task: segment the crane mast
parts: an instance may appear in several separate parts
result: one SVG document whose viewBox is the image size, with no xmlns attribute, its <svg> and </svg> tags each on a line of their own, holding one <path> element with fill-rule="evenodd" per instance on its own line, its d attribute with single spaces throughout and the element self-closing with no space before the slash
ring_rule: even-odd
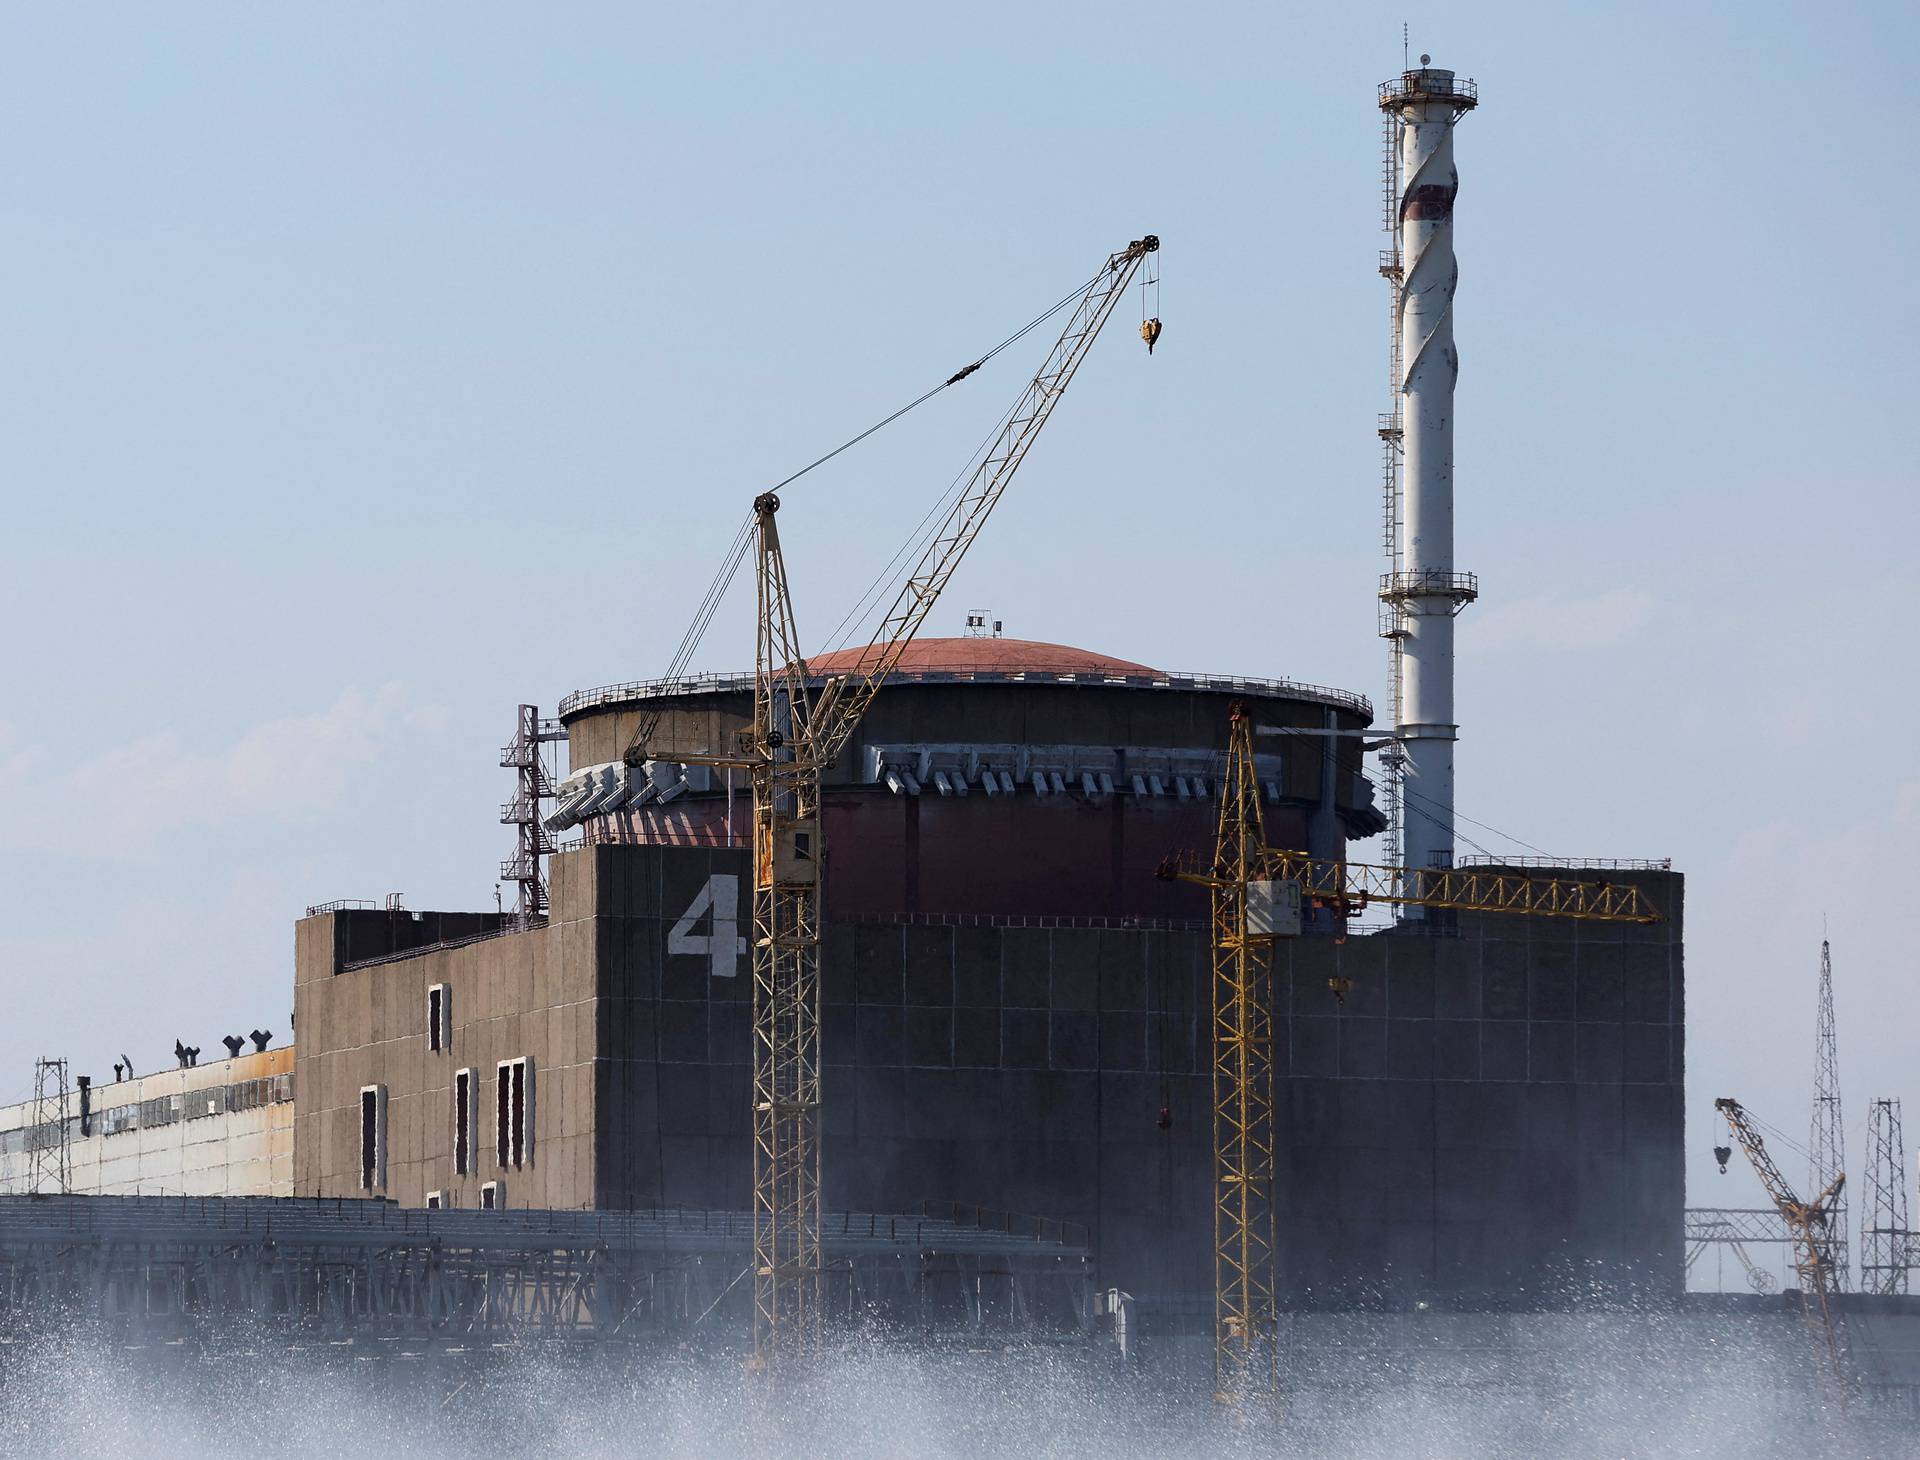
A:
<svg viewBox="0 0 1920 1460">
<path fill-rule="evenodd" d="M 1248 718 L 1236 704 L 1232 720 L 1232 747 L 1222 788 L 1213 879 L 1208 882 L 1214 940 L 1212 991 L 1214 1134 L 1214 1213 L 1216 1299 L 1215 1354 L 1216 1398 L 1225 1404 L 1278 1396 L 1276 1144 L 1271 917 L 1259 917 L 1251 903 L 1267 849 Z"/>
<path fill-rule="evenodd" d="M 1236 701 L 1230 709 L 1230 731 L 1215 849 L 1209 862 L 1176 854 L 1161 865 L 1159 876 L 1205 887 L 1210 893 L 1214 942 L 1212 1018 L 1215 1274 L 1215 1393 L 1223 1404 L 1278 1399 L 1277 1194 L 1272 946 L 1276 938 L 1299 932 L 1298 908 L 1309 901 L 1347 915 L 1374 901 L 1430 907 L 1648 924 L 1662 919 L 1635 887 L 1446 869 L 1415 874 L 1406 869 L 1324 860 L 1266 845 L 1251 720 L 1247 705 Z"/>
<path fill-rule="evenodd" d="M 1845 1339 L 1834 1297 L 1836 1257 L 1830 1235 L 1831 1219 L 1846 1181 L 1845 1172 L 1838 1172 L 1812 1201 L 1802 1201 L 1771 1157 L 1746 1111 L 1731 1097 L 1714 1101 L 1788 1228 L 1794 1242 L 1794 1267 L 1801 1280 L 1800 1296 L 1802 1316 L 1814 1340 L 1826 1393 L 1837 1403 L 1844 1406 L 1851 1382 Z"/>
<path fill-rule="evenodd" d="M 823 1310 L 820 1234 L 820 936 L 824 859 L 820 816 L 822 775 L 836 760 L 991 513 L 1136 271 L 1160 241 L 1149 234 L 1114 254 L 1080 296 L 1062 333 L 909 575 L 853 669 L 828 681 L 810 701 L 807 666 L 801 652 L 776 521 L 780 501 L 769 492 L 755 502 L 757 623 L 754 722 L 742 759 L 750 770 L 753 798 L 752 1060 L 755 1362 L 768 1372 L 802 1358 L 820 1344 Z"/>
<path fill-rule="evenodd" d="M 755 1358 L 767 1367 L 809 1345 L 820 1327 L 819 1074 L 819 769 L 797 748 L 796 728 L 807 721 L 807 687 L 776 523 L 778 499 L 769 492 L 755 502 L 757 617 L 753 737 L 759 753 L 750 766 L 753 810 L 752 1090 Z"/>
</svg>

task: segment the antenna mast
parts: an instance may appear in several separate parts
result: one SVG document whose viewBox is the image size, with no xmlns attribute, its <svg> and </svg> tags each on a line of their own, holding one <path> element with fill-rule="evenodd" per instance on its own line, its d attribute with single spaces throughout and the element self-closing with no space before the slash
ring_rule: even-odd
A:
<svg viewBox="0 0 1920 1460">
<path fill-rule="evenodd" d="M 1823 1192 L 1844 1171 L 1844 1128 L 1838 1071 L 1830 944 L 1823 938 L 1818 986 L 1815 1085 L 1809 1147 L 1811 1152 L 1809 1189 Z M 1849 1285 L 1848 1232 L 1843 1192 L 1835 1197 L 1830 1210 L 1826 1244 L 1832 1264 L 1831 1282 L 1836 1291 L 1845 1291 Z"/>
</svg>

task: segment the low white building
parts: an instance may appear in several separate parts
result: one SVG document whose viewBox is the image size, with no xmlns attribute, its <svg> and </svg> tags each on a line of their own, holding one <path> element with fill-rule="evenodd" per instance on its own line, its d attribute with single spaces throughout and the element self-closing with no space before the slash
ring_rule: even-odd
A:
<svg viewBox="0 0 1920 1460">
<path fill-rule="evenodd" d="M 294 1048 L 290 1046 L 93 1086 L 83 1094 L 72 1081 L 64 1102 L 69 1191 L 80 1194 L 226 1196 L 287 1196 L 293 1194 Z M 0 1108 L 0 1194 L 26 1194 L 34 1189 L 32 1146 L 58 1147 L 59 1131 L 49 1123 L 35 1140 L 35 1106 L 32 1101 Z M 58 1190 L 57 1182 L 41 1179 L 42 1191 Z"/>
</svg>

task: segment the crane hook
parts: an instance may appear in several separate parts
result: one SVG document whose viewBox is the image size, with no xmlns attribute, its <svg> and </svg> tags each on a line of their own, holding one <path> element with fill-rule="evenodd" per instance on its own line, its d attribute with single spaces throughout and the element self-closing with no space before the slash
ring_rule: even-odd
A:
<svg viewBox="0 0 1920 1460">
<path fill-rule="evenodd" d="M 1150 356 L 1153 352 L 1154 347 L 1162 331 L 1161 321 L 1157 317 L 1144 320 L 1140 327 L 1140 333 L 1147 346 Z"/>
</svg>

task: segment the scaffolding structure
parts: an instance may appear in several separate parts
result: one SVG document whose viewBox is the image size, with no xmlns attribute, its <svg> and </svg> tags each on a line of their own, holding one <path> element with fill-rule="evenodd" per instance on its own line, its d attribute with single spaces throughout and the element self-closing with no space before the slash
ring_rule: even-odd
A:
<svg viewBox="0 0 1920 1460">
<path fill-rule="evenodd" d="M 1687 1208 L 1684 1214 L 1686 1249 L 1684 1268 L 1691 1275 L 1702 1257 L 1711 1249 L 1718 1255 L 1729 1249 L 1743 1270 L 1749 1287 L 1757 1293 L 1771 1293 L 1779 1284 L 1773 1272 L 1758 1265 L 1745 1249 L 1751 1246 L 1792 1246 L 1795 1238 L 1777 1209 Z M 1716 1287 L 1724 1289 L 1724 1273 L 1716 1276 Z"/>
<path fill-rule="evenodd" d="M 1862 1292 L 1890 1294 L 1907 1294 L 1913 1244 L 1905 1179 L 1905 1160 L 1900 1101 L 1896 1098 L 1879 1098 L 1870 1104 L 1860 1235 L 1860 1268 Z"/>
<path fill-rule="evenodd" d="M 111 1331 L 149 1342 L 215 1336 L 245 1319 L 296 1344 L 369 1340 L 388 1353 L 425 1345 L 486 1346 L 549 1339 L 644 1346 L 736 1345 L 752 1256 L 753 1223 L 746 1213 L 717 1211 L 418 1210 L 371 1200 L 67 1196 L 63 1198 L 0 1197 L 0 1340 L 17 1340 L 78 1318 L 98 1320 Z M 937 1343 L 1080 1340 L 1095 1332 L 1092 1260 L 1085 1230 L 957 1206 L 914 1213 L 834 1213 L 823 1220 L 826 1301 L 837 1319 L 878 1324 Z"/>
<path fill-rule="evenodd" d="M 36 1060 L 31 1124 L 27 1134 L 28 1177 L 26 1190 L 32 1194 L 65 1194 L 71 1191 L 71 1141 L 67 1115 L 69 1089 L 67 1060 L 42 1058 Z"/>
<path fill-rule="evenodd" d="M 545 922 L 549 904 L 544 860 L 555 850 L 541 815 L 541 802 L 554 797 L 553 775 L 544 761 L 543 745 L 565 739 L 566 732 L 557 720 L 543 720 L 535 705 L 523 704 L 518 707 L 515 736 L 501 751 L 500 766 L 516 771 L 516 789 L 513 799 L 500 808 L 500 821 L 517 829 L 515 855 L 500 865 L 500 880 L 517 884 L 516 922 L 523 929 Z"/>
<path fill-rule="evenodd" d="M 1830 943 L 1822 939 L 1817 999 L 1815 1078 L 1810 1138 L 1810 1171 L 1808 1187 L 1812 1192 L 1825 1192 L 1845 1170 L 1845 1138 L 1837 1054 Z M 1848 1229 L 1844 1189 L 1840 1187 L 1829 1206 L 1824 1244 L 1830 1264 L 1828 1279 L 1834 1291 L 1847 1291 L 1850 1284 Z"/>
</svg>

